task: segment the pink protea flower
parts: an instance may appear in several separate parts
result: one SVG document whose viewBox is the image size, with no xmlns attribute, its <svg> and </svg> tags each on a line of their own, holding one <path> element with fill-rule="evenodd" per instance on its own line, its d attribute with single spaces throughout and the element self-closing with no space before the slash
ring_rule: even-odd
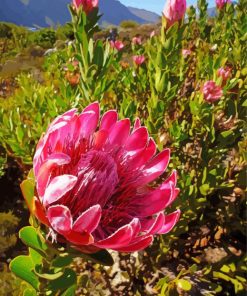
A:
<svg viewBox="0 0 247 296">
<path fill-rule="evenodd" d="M 130 119 L 117 120 L 118 116 L 116 110 L 111 110 L 102 115 L 99 125 L 99 105 L 96 101 L 85 108 L 81 114 L 77 114 L 75 108 L 56 118 L 51 124 L 45 134 L 38 143 L 34 158 L 34 172 L 36 180 L 35 214 L 39 220 L 50 228 L 50 235 L 57 240 L 66 241 L 82 251 L 92 252 L 106 248 L 124 252 L 131 252 L 143 249 L 152 243 L 154 234 L 164 234 L 170 231 L 179 219 L 180 211 L 165 215 L 162 211 L 171 204 L 177 196 L 179 191 L 176 187 L 177 175 L 175 170 L 168 178 L 154 189 L 149 184 L 158 179 L 166 170 L 170 157 L 170 150 L 166 149 L 156 156 L 156 145 L 153 139 L 149 137 L 147 129 L 140 125 L 140 121 L 136 120 L 134 128 L 130 130 Z"/>
<path fill-rule="evenodd" d="M 185 58 L 191 55 L 192 53 L 192 51 L 188 49 L 183 49 L 182 52 L 183 57 Z"/>
<path fill-rule="evenodd" d="M 142 44 L 142 40 L 141 37 L 133 37 L 132 39 L 132 43 L 135 45 L 141 45 Z"/>
<path fill-rule="evenodd" d="M 150 38 L 153 38 L 155 35 L 155 31 L 153 30 L 150 34 Z"/>
<path fill-rule="evenodd" d="M 231 68 L 229 67 L 222 67 L 217 70 L 217 75 L 218 77 L 222 77 L 222 79 L 224 82 L 228 80 L 231 76 Z"/>
<path fill-rule="evenodd" d="M 98 7 L 98 0 L 73 0 L 73 4 L 76 9 L 78 9 L 81 5 L 86 14 L 90 13 L 94 8 Z"/>
<path fill-rule="evenodd" d="M 117 51 L 121 51 L 124 47 L 124 46 L 123 42 L 119 40 L 113 41 L 111 39 L 110 43 L 111 47 L 117 50 Z"/>
<path fill-rule="evenodd" d="M 223 92 L 220 86 L 217 86 L 215 82 L 211 80 L 212 81 L 207 81 L 203 86 L 203 93 L 205 101 L 210 102 L 210 103 L 214 102 L 218 100 L 222 97 L 223 93 Z"/>
<path fill-rule="evenodd" d="M 134 57 L 133 55 L 133 60 L 136 65 L 139 66 L 145 62 L 145 56 L 143 55 L 135 55 Z"/>
<path fill-rule="evenodd" d="M 219 10 L 223 9 L 224 7 L 227 3 L 231 3 L 231 0 L 216 0 L 216 5 Z"/>
<path fill-rule="evenodd" d="M 163 11 L 163 14 L 167 21 L 168 25 L 169 26 L 173 25 L 176 22 L 180 20 L 184 17 L 186 10 L 186 0 L 167 0 L 166 4 Z"/>
</svg>

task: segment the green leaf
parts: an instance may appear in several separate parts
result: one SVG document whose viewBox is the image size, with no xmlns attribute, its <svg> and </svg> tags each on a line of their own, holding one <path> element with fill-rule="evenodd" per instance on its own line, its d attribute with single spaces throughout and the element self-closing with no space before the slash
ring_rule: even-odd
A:
<svg viewBox="0 0 247 296">
<path fill-rule="evenodd" d="M 29 289 L 25 289 L 23 293 L 23 296 L 36 296 L 37 294 L 35 290 L 33 289 L 31 289 L 27 288 Z"/>
<path fill-rule="evenodd" d="M 109 252 L 106 250 L 102 250 L 97 252 L 93 254 L 87 254 L 77 251 L 74 249 L 70 249 L 69 253 L 75 257 L 82 257 L 90 260 L 96 263 L 98 263 L 107 266 L 112 266 L 114 263 L 113 259 Z"/>
<path fill-rule="evenodd" d="M 66 268 L 63 275 L 59 278 L 55 280 L 50 281 L 49 285 L 49 289 L 50 289 L 53 291 L 62 291 L 62 292 L 66 289 L 67 289 L 76 284 L 77 278 L 76 274 L 72 269 Z"/>
<path fill-rule="evenodd" d="M 32 214 L 34 210 L 34 185 L 32 180 L 28 179 L 25 179 L 20 185 L 21 190 L 26 202 L 29 209 Z"/>
<path fill-rule="evenodd" d="M 73 258 L 71 255 L 67 254 L 62 254 L 64 255 L 61 255 L 55 259 L 53 260 L 52 265 L 55 267 L 63 267 L 67 266 L 72 262 Z"/>
<path fill-rule="evenodd" d="M 28 256 L 19 256 L 15 258 L 10 262 L 10 270 L 18 277 L 30 284 L 34 289 L 38 290 L 39 286 L 39 282 L 38 278 L 33 272 L 34 265 L 32 259 Z"/>
<path fill-rule="evenodd" d="M 75 295 L 76 287 L 76 285 L 73 285 L 73 286 L 67 289 L 61 296 L 70 296 Z"/>
<path fill-rule="evenodd" d="M 179 279 L 177 282 L 177 286 L 183 290 L 186 291 L 190 291 L 192 287 L 191 283 L 188 281 L 183 279 Z"/>
<path fill-rule="evenodd" d="M 60 271 L 56 273 L 45 273 L 39 272 L 39 266 L 36 267 L 38 268 L 35 268 L 34 272 L 38 277 L 49 280 L 51 281 L 56 280 L 63 276 L 63 271 Z"/>
<path fill-rule="evenodd" d="M 209 184 L 202 184 L 204 185 L 200 186 L 200 188 L 199 188 L 202 195 L 206 196 L 206 194 L 207 196 L 210 190 L 210 188 Z"/>
<path fill-rule="evenodd" d="M 105 250 L 102 250 L 98 252 L 93 254 L 84 254 L 82 255 L 89 259 L 90 259 L 95 262 L 106 266 L 112 266 L 114 263 L 113 259 L 109 252 Z"/>
<path fill-rule="evenodd" d="M 37 232 L 37 231 L 34 227 L 30 226 L 29 226 L 22 228 L 19 233 L 19 236 L 22 241 L 28 246 L 32 248 L 38 252 L 43 256 L 46 256 L 46 253 L 45 253 L 48 248 L 47 244 L 45 242 L 42 238 Z"/>
</svg>

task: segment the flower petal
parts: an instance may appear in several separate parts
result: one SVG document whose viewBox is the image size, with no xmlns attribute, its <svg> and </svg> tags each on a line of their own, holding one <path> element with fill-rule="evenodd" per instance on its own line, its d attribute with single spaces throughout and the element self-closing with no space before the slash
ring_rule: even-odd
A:
<svg viewBox="0 0 247 296">
<path fill-rule="evenodd" d="M 133 235 L 133 231 L 131 225 L 129 224 L 126 225 L 120 228 L 115 232 L 111 235 L 109 236 L 105 239 L 101 240 L 94 244 L 97 245 L 95 246 L 106 248 L 110 248 L 112 249 L 128 245 L 131 240 Z"/>
<path fill-rule="evenodd" d="M 72 175 L 62 175 L 53 178 L 46 189 L 44 194 L 43 201 L 44 206 L 46 206 L 53 203 L 57 201 L 62 197 L 69 191 L 74 187 L 77 181 L 77 177 L 76 177 Z"/>
<path fill-rule="evenodd" d="M 145 175 L 141 179 L 143 185 L 151 182 L 160 176 L 166 169 L 170 159 L 170 151 L 169 149 L 165 149 L 150 161 L 145 167 L 143 171 L 143 175 Z"/>
<path fill-rule="evenodd" d="M 136 118 L 134 125 L 133 130 L 134 131 L 139 128 L 141 127 L 141 122 L 139 118 Z"/>
<path fill-rule="evenodd" d="M 94 242 L 94 238 L 93 237 L 90 233 L 84 232 L 82 233 L 76 232 L 72 230 L 72 231 L 65 235 L 66 239 L 72 243 L 79 246 L 92 244 Z"/>
<path fill-rule="evenodd" d="M 165 217 L 165 222 L 161 229 L 157 232 L 160 234 L 165 234 L 171 231 L 172 229 L 175 225 L 179 219 L 181 213 L 180 210 L 178 210 L 166 216 Z"/>
<path fill-rule="evenodd" d="M 66 164 L 68 164 L 71 160 L 69 156 L 63 153 L 54 153 L 56 154 L 51 154 L 47 160 L 45 161 L 44 162 L 39 169 L 37 177 L 37 189 L 40 199 L 44 195 L 45 191 L 46 188 L 51 176 L 52 170 L 54 167 L 59 166 Z"/>
<path fill-rule="evenodd" d="M 120 146 L 124 144 L 129 135 L 130 129 L 130 120 L 128 119 L 124 119 L 119 121 L 114 125 L 114 126 L 109 133 L 109 142 L 113 145 L 118 145 Z"/>
<path fill-rule="evenodd" d="M 114 110 L 110 110 L 106 112 L 102 117 L 101 121 L 100 130 L 104 130 L 103 129 L 108 131 L 109 130 L 116 124 L 118 116 L 117 112 Z"/>
<path fill-rule="evenodd" d="M 94 205 L 80 215 L 74 223 L 72 229 L 73 231 L 77 232 L 81 232 L 85 231 L 89 233 L 92 233 L 97 227 L 101 218 L 101 214 L 102 210 L 100 205 Z"/>
<path fill-rule="evenodd" d="M 63 235 L 64 235 L 70 232 L 71 231 L 72 223 L 72 217 L 70 211 L 66 206 L 60 205 L 56 205 L 49 207 L 47 210 L 47 217 L 53 229 L 57 232 Z"/>
<path fill-rule="evenodd" d="M 142 250 L 149 246 L 153 241 L 153 237 L 154 236 L 151 235 L 147 236 L 141 237 L 134 242 L 125 247 L 121 247 L 116 249 L 116 251 L 123 252 L 133 252 Z"/>
<path fill-rule="evenodd" d="M 142 149 L 146 146 L 148 139 L 148 132 L 146 127 L 141 127 L 137 129 L 131 134 L 126 142 L 125 147 L 127 151 L 133 151 L 137 150 Z"/>
</svg>

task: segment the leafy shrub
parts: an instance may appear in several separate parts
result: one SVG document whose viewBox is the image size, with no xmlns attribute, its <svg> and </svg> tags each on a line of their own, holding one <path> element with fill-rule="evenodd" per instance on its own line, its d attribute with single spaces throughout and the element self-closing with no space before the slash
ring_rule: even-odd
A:
<svg viewBox="0 0 247 296">
<path fill-rule="evenodd" d="M 138 26 L 138 23 L 134 21 L 130 20 L 125 20 L 127 21 L 123 21 L 120 23 L 120 27 L 126 29 L 134 28 Z"/>
</svg>

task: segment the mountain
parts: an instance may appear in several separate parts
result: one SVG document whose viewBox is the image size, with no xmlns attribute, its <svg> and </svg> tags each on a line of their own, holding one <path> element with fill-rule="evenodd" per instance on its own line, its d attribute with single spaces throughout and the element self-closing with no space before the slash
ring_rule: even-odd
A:
<svg viewBox="0 0 247 296">
<path fill-rule="evenodd" d="M 145 10 L 146 9 L 141 9 L 132 7 L 128 7 L 129 11 L 133 14 L 144 20 L 149 23 L 155 23 L 159 20 L 160 16 L 157 14 L 153 12 Z"/>
<path fill-rule="evenodd" d="M 35 26 L 44 27 L 51 26 L 49 25 L 64 24 L 70 20 L 70 16 L 67 5 L 72 1 L 68 0 L 0 0 L 0 21 L 11 22 L 20 25 L 31 27 Z M 119 25 L 124 20 L 132 20 L 142 24 L 149 22 L 150 16 L 148 11 L 141 13 L 137 13 L 138 9 L 136 11 L 125 6 L 117 0 L 99 0 L 99 6 L 100 10 L 103 15 L 100 22 L 110 23 L 108 24 Z"/>
</svg>

